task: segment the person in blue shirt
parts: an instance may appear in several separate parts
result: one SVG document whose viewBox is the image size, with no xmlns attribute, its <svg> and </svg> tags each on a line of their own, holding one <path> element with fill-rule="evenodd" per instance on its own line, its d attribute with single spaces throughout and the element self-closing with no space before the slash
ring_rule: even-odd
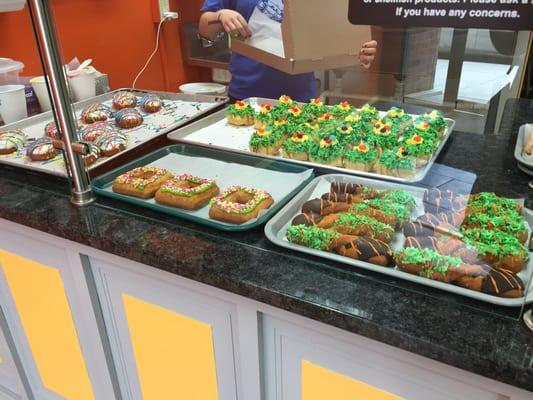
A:
<svg viewBox="0 0 533 400">
<path fill-rule="evenodd" d="M 316 97 L 316 83 L 313 73 L 290 75 L 242 55 L 233 53 L 230 60 L 230 70 L 232 77 L 229 87 L 229 95 L 232 100 L 253 97 L 278 98 L 285 93 L 297 101 L 306 102 Z M 248 21 L 256 8 L 279 23 L 283 17 L 283 0 L 205 0 L 199 25 L 200 35 L 207 38 L 214 38 L 223 28 L 229 35 L 247 38 L 253 34 L 248 25 Z M 363 68 L 369 68 L 373 61 L 376 52 L 377 42 L 373 40 L 363 44 L 359 54 L 360 61 Z"/>
</svg>

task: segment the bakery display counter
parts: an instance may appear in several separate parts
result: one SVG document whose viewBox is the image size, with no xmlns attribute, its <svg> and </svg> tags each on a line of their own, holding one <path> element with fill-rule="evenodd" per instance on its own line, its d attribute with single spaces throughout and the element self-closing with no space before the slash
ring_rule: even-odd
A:
<svg viewBox="0 0 533 400">
<path fill-rule="evenodd" d="M 354 268 L 272 245 L 259 227 L 245 233 L 226 233 L 103 197 L 85 208 L 71 207 L 65 180 L 7 166 L 0 166 L 0 216 L 2 249 L 59 270 L 72 315 L 63 314 L 63 326 L 79 329 L 78 340 L 70 344 L 85 358 L 85 364 L 74 361 L 79 378 L 91 394 L 89 382 L 98 398 L 113 389 L 145 396 L 157 387 L 167 387 L 167 395 L 177 389 L 163 374 L 175 361 L 169 357 L 175 349 L 171 337 L 160 337 L 160 332 L 189 333 L 196 338 L 189 348 L 202 352 L 204 363 L 213 374 L 204 390 L 218 390 L 219 398 L 236 398 L 238 392 L 251 399 L 260 379 L 269 391 L 286 390 L 285 399 L 300 391 L 301 385 L 322 382 L 311 378 L 317 374 L 331 383 L 348 378 L 355 394 L 361 383 L 397 396 L 416 400 L 429 391 L 447 393 L 431 398 L 531 398 L 533 380 L 531 334 L 517 319 L 520 309 L 495 306 Z M 494 191 L 510 198 L 523 198 L 525 207 L 533 205 L 527 176 L 517 169 L 513 155 L 515 135 L 485 136 L 455 132 L 420 185 L 465 192 Z M 34 362 L 39 349 L 32 347 L 23 331 L 34 328 L 23 321 L 32 321 L 17 304 L 16 281 L 3 271 L 2 284 L 12 292 L 6 319 L 30 380 L 58 372 L 56 366 Z M 357 366 L 364 354 L 383 367 L 388 378 L 401 373 L 401 382 L 391 378 L 376 380 L 365 366 Z M 162 343 L 161 363 L 151 363 L 148 354 L 154 342 Z M 30 387 L 36 390 L 46 387 L 60 393 L 69 390 L 40 379 Z M 97 360 L 113 360 L 112 378 L 106 377 Z M 294 378 L 292 386 L 281 377 L 281 369 Z M 57 248 L 64 249 L 68 256 L 53 255 Z M 94 303 L 100 304 L 102 316 L 94 312 Z M 102 342 L 95 341 L 98 334 L 108 338 Z M 223 371 L 237 371 L 231 376 L 224 376 Z M 157 383 L 150 376 L 159 376 Z"/>
</svg>

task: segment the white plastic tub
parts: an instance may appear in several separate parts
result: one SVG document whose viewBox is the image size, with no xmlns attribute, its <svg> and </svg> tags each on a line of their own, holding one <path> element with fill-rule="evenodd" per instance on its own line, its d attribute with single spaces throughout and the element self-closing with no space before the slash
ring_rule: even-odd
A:
<svg viewBox="0 0 533 400">
<path fill-rule="evenodd" d="M 0 58 L 0 85 L 16 84 L 20 83 L 19 78 L 20 73 L 23 69 L 25 65 L 21 62 L 17 61 L 7 58 Z"/>
</svg>

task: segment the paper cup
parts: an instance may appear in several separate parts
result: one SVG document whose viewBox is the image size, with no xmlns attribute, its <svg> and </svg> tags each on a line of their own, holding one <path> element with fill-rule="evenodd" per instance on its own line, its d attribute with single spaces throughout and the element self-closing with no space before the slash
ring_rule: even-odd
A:
<svg viewBox="0 0 533 400">
<path fill-rule="evenodd" d="M 27 111 L 25 94 L 24 85 L 0 85 L 0 119 L 6 124 L 18 121 L 27 117 Z"/>
<path fill-rule="evenodd" d="M 51 110 L 51 101 L 47 90 L 46 83 L 43 76 L 31 78 L 30 83 L 36 95 L 42 112 Z"/>
<path fill-rule="evenodd" d="M 69 85 L 73 96 L 75 101 L 79 101 L 93 97 L 95 97 L 96 93 L 96 73 L 91 73 L 89 74 L 81 74 L 77 76 L 68 78 Z"/>
</svg>

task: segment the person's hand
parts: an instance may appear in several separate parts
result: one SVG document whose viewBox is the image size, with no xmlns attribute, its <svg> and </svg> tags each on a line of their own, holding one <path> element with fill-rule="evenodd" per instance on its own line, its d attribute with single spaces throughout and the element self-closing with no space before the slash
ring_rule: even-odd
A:
<svg viewBox="0 0 533 400">
<path fill-rule="evenodd" d="M 227 9 L 223 9 L 218 12 L 218 19 L 221 23 L 225 31 L 232 36 L 239 36 L 243 38 L 246 38 L 252 35 L 252 33 L 249 27 L 247 22 L 242 15 L 238 12 L 233 10 Z"/>
<path fill-rule="evenodd" d="M 361 65 L 364 69 L 369 69 L 371 66 L 374 60 L 377 49 L 378 44 L 375 40 L 371 40 L 371 41 L 364 43 L 361 48 L 359 52 L 359 57 Z"/>
</svg>

